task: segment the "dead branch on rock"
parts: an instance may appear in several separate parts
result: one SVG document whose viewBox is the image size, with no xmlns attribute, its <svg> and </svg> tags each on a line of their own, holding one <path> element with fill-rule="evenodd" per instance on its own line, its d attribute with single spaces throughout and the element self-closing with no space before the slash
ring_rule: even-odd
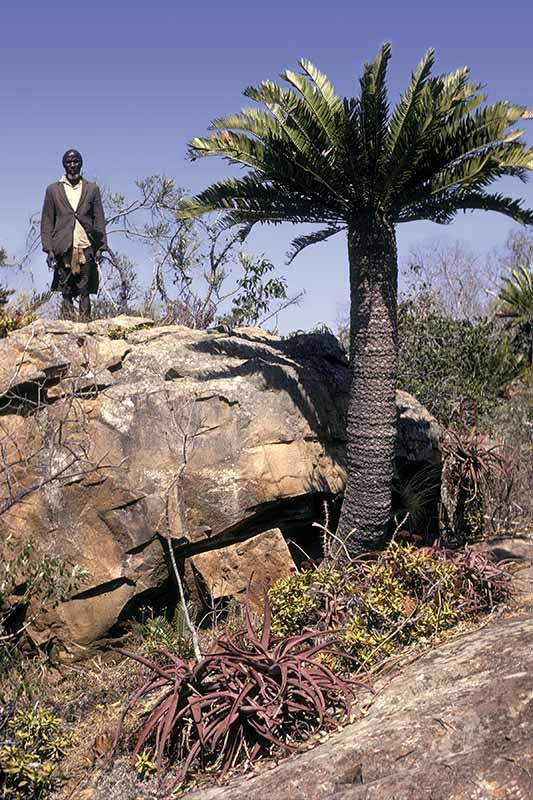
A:
<svg viewBox="0 0 533 800">
<path fill-rule="evenodd" d="M 91 451 L 86 412 L 79 398 L 87 396 L 89 383 L 97 383 L 98 367 L 90 364 L 88 352 L 84 354 L 82 367 L 74 374 L 64 371 L 59 382 L 64 388 L 64 394 L 53 398 L 47 396 L 48 388 L 59 381 L 42 380 L 32 382 L 35 388 L 34 396 L 23 396 L 17 390 L 16 383 L 35 334 L 33 328 L 2 397 L 4 401 L 3 416 L 0 420 L 0 517 L 33 494 L 52 484 L 65 485 L 80 481 L 92 474 L 120 468 L 123 462 L 111 463 L 107 461 L 107 453 L 95 458 Z"/>
<path fill-rule="evenodd" d="M 180 483 L 193 449 L 196 438 L 208 429 L 202 423 L 202 419 L 195 419 L 195 412 L 197 397 L 195 395 L 182 405 L 179 414 L 167 391 L 166 400 L 175 439 L 166 434 L 169 449 L 174 449 L 174 441 L 180 442 L 180 450 L 181 462 L 175 474 L 166 489 L 164 512 L 162 516 L 169 555 L 177 585 L 185 621 L 191 637 L 195 659 L 199 664 L 202 658 L 197 630 L 191 618 L 185 596 L 183 583 L 176 559 L 172 539 L 172 527 L 170 515 L 170 498 L 173 491 L 181 531 L 186 534 L 188 527 L 186 515 L 181 498 Z"/>
</svg>

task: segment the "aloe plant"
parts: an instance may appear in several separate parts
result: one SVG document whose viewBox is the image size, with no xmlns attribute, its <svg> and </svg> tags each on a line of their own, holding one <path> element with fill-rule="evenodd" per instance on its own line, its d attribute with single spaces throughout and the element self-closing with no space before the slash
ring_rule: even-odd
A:
<svg viewBox="0 0 533 800">
<path fill-rule="evenodd" d="M 292 751 L 297 743 L 319 729 L 336 729 L 341 718 L 350 718 L 355 689 L 361 685 L 336 675 L 316 658 L 321 654 L 344 655 L 325 640 L 324 632 L 311 631 L 291 637 L 272 639 L 270 605 L 265 597 L 265 610 L 261 634 L 256 634 L 248 608 L 245 615 L 246 631 L 245 645 L 242 635 L 222 636 L 216 640 L 212 649 L 199 663 L 182 659 L 165 650 L 158 650 L 155 661 L 136 653 L 120 650 L 124 655 L 144 665 L 151 673 L 149 678 L 130 699 L 121 717 L 115 739 L 115 750 L 122 735 L 126 715 L 153 696 L 153 704 L 138 734 L 132 758 L 135 764 L 138 756 L 152 749 L 160 783 L 166 755 L 178 763 L 177 773 L 163 790 L 168 793 L 184 781 L 195 764 L 205 767 L 216 764 L 222 777 L 234 765 L 247 760 L 251 762 L 273 750 Z"/>
</svg>

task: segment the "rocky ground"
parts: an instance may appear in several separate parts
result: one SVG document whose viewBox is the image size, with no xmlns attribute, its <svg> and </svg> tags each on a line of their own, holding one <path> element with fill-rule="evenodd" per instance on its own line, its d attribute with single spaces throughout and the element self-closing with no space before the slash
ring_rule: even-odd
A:
<svg viewBox="0 0 533 800">
<path fill-rule="evenodd" d="M 490 549 L 498 560 L 512 560 L 517 604 L 472 629 L 454 633 L 445 641 L 422 652 L 413 652 L 377 680 L 375 697 L 365 697 L 366 708 L 363 717 L 302 753 L 279 761 L 262 763 L 255 774 L 237 776 L 220 786 L 207 782 L 181 796 L 188 800 L 347 800 L 532 800 L 533 788 L 533 533 L 512 539 L 492 540 Z M 139 783 L 125 760 L 117 759 L 73 784 L 74 794 L 62 794 L 57 800 L 153 800 L 148 784 Z"/>
<path fill-rule="evenodd" d="M 497 541 L 492 546 L 500 558 L 511 557 L 517 561 L 516 584 L 520 594 L 520 609 L 431 650 L 384 680 L 366 716 L 312 750 L 281 762 L 277 767 L 253 778 L 188 794 L 186 800 L 271 800 L 280 796 L 287 800 L 460 800 L 530 800 L 533 796 L 533 566 L 533 538 Z"/>
</svg>

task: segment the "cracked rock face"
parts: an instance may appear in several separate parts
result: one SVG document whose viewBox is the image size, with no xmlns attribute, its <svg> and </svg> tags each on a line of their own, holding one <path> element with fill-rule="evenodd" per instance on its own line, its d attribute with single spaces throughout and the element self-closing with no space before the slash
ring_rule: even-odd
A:
<svg viewBox="0 0 533 800">
<path fill-rule="evenodd" d="M 39 321 L 0 340 L 0 438 L 6 451 L 0 495 L 0 507 L 21 492 L 25 495 L 0 516 L 0 535 L 19 541 L 31 536 L 41 549 L 79 563 L 89 574 L 77 595 L 42 622 L 36 638 L 56 635 L 79 655 L 123 620 L 133 602 L 166 584 L 165 537 L 172 537 L 178 552 L 189 558 L 216 549 L 216 556 L 202 558 L 202 579 L 213 586 L 221 574 L 236 574 L 235 550 L 220 550 L 295 520 L 313 521 L 313 498 L 335 496 L 343 491 L 344 417 L 349 379 L 346 359 L 332 335 L 301 335 L 284 340 L 257 329 L 240 329 L 230 334 L 196 331 L 179 326 L 154 327 L 140 318 L 121 317 L 87 324 Z M 438 430 L 435 422 L 412 397 L 399 392 L 399 460 L 416 463 L 438 462 Z M 272 540 L 280 575 L 292 568 L 285 544 L 276 535 Z M 257 547 L 242 548 L 242 574 L 253 571 L 260 579 L 261 563 L 253 564 Z M 11 465 L 8 486 L 5 463 Z"/>
</svg>

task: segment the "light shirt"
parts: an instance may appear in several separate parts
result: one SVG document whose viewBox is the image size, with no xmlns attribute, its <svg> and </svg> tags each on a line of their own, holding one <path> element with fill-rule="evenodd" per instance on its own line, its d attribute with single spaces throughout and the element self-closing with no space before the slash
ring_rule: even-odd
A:
<svg viewBox="0 0 533 800">
<path fill-rule="evenodd" d="M 64 187 L 67 198 L 74 211 L 76 211 L 81 197 L 83 181 L 81 179 L 75 187 L 71 184 L 65 175 L 60 180 Z M 86 248 L 92 246 L 85 230 L 76 218 L 73 234 L 73 247 L 77 247 Z"/>
</svg>

